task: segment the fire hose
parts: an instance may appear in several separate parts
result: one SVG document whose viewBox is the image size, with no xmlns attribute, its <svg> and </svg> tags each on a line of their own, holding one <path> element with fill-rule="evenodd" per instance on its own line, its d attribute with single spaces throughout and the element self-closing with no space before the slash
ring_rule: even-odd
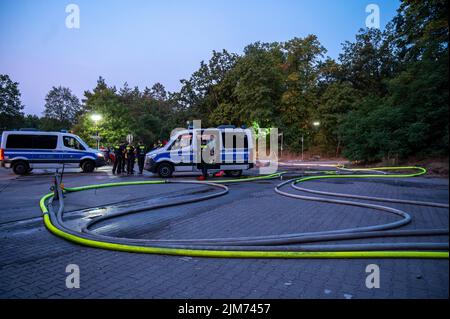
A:
<svg viewBox="0 0 450 319">
<path fill-rule="evenodd" d="M 355 170 L 339 168 L 336 173 L 298 178 L 285 181 L 275 187 L 275 191 L 281 195 L 296 199 L 362 207 L 390 213 L 401 218 L 397 221 L 385 224 L 336 230 L 266 236 L 204 239 L 144 239 L 120 238 L 97 234 L 91 230 L 93 225 L 114 218 L 139 212 L 202 201 L 225 195 L 230 191 L 224 184 L 279 178 L 283 176 L 284 172 L 269 175 L 215 182 L 182 181 L 166 180 L 127 182 L 93 185 L 71 188 L 56 188 L 56 193 L 60 204 L 57 213 L 53 209 L 54 192 L 47 194 L 41 200 L 41 206 L 44 216 L 44 223 L 51 232 L 70 241 L 93 247 L 122 251 L 204 257 L 249 258 L 448 258 L 448 243 L 422 243 L 418 242 L 392 243 L 323 244 L 309 244 L 314 242 L 337 241 L 356 239 L 416 236 L 448 236 L 448 229 L 428 229 L 402 230 L 396 229 L 411 222 L 412 218 L 408 213 L 391 207 L 347 200 L 308 196 L 290 193 L 280 190 L 290 183 L 292 188 L 298 191 L 332 197 L 340 197 L 371 201 L 388 202 L 443 208 L 448 208 L 448 204 L 404 200 L 335 193 L 311 190 L 296 185 L 307 181 L 334 178 L 398 178 L 419 176 L 426 173 L 425 169 L 418 167 L 389 167 L 385 168 Z M 91 220 L 79 232 L 68 228 L 63 223 L 64 204 L 63 193 L 67 193 L 93 189 L 131 185 L 162 184 L 175 184 L 201 184 L 221 190 L 215 193 L 201 196 L 196 198 L 146 206 L 101 216 Z M 387 174 L 379 170 L 413 170 L 418 171 L 410 174 Z M 372 174 L 352 174 L 358 171 Z M 48 199 L 49 205 L 45 205 Z M 56 185 L 60 184 L 57 180 Z"/>
</svg>

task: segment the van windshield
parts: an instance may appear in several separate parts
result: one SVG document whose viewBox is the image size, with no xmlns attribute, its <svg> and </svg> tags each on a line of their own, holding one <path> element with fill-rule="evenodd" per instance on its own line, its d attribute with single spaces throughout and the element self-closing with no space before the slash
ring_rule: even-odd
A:
<svg viewBox="0 0 450 319">
<path fill-rule="evenodd" d="M 183 148 L 188 147 L 192 144 L 192 134 L 181 134 L 183 135 L 179 135 L 172 145 L 171 144 L 170 150 L 178 150 Z"/>
<path fill-rule="evenodd" d="M 71 136 L 64 136 L 63 139 L 64 146 L 70 148 L 78 150 L 85 150 L 85 147 L 75 138 Z"/>
</svg>

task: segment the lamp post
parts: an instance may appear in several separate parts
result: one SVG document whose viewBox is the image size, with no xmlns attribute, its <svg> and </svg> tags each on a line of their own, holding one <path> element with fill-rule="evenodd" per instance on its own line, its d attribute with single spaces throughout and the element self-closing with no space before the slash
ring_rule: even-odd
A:
<svg viewBox="0 0 450 319">
<path fill-rule="evenodd" d="M 301 159 L 303 162 L 304 158 L 304 136 L 302 133 L 301 140 Z M 316 130 L 320 125 L 321 123 L 318 121 L 313 121 L 312 124 Z"/>
<path fill-rule="evenodd" d="M 283 156 L 283 149 L 284 139 L 284 135 L 283 133 L 279 133 L 278 136 L 280 139 L 281 137 L 281 153 L 280 158 L 284 157 Z"/>
<path fill-rule="evenodd" d="M 304 136 L 302 133 L 301 140 L 301 161 L 305 160 L 304 159 Z"/>
<path fill-rule="evenodd" d="M 315 132 L 317 132 L 317 130 L 321 124 L 320 121 L 313 121 L 313 123 L 312 123 L 315 129 Z"/>
<path fill-rule="evenodd" d="M 97 147 L 97 149 L 99 149 L 99 139 L 98 123 L 102 118 L 103 117 L 99 114 L 92 114 L 91 117 L 92 120 L 94 121 L 96 130 Z"/>
</svg>

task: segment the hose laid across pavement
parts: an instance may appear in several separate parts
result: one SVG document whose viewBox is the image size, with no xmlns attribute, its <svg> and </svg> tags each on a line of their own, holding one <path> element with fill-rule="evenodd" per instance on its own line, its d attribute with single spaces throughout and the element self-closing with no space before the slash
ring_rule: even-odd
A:
<svg viewBox="0 0 450 319">
<path fill-rule="evenodd" d="M 402 211 L 384 206 L 319 198 L 314 198 L 286 193 L 279 190 L 284 185 L 313 179 L 346 177 L 363 178 L 386 177 L 410 177 L 422 175 L 426 172 L 423 168 L 403 167 L 398 169 L 420 169 L 419 173 L 410 174 L 378 175 L 331 175 L 307 177 L 282 183 L 276 187 L 276 191 L 282 195 L 302 199 L 313 200 L 372 208 L 387 211 L 401 216 L 402 220 L 384 225 L 372 226 L 341 230 L 309 233 L 224 239 L 174 240 L 147 240 L 116 238 L 91 233 L 87 229 L 95 222 L 135 212 L 132 210 L 102 217 L 94 220 L 83 229 L 88 233 L 80 233 L 69 230 L 62 224 L 63 199 L 56 219 L 46 208 L 45 201 L 50 198 L 52 194 L 45 195 L 41 201 L 45 224 L 52 232 L 69 240 L 90 246 L 124 251 L 212 257 L 265 258 L 385 258 L 393 257 L 400 258 L 448 258 L 448 252 L 400 251 L 355 251 L 353 250 L 396 249 L 432 249 L 439 250 L 448 249 L 448 244 L 444 243 L 355 244 L 347 245 L 304 245 L 295 247 L 277 246 L 266 246 L 303 242 L 324 241 L 360 238 L 395 236 L 441 235 L 448 234 L 448 230 L 423 230 L 379 232 L 379 230 L 396 228 L 408 223 L 411 219 L 409 215 Z M 156 184 L 169 183 L 169 181 L 146 181 L 142 182 L 131 182 L 104 184 L 64 189 L 70 192 L 98 188 L 131 185 Z M 229 191 L 225 186 L 221 186 L 225 188 L 222 192 L 197 198 L 144 208 L 137 211 L 184 204 L 224 195 Z M 226 183 L 276 178 L 283 173 L 278 173 L 267 176 L 244 179 L 220 181 Z M 206 183 L 201 184 L 218 187 L 217 183 Z M 200 182 L 174 182 L 178 183 L 198 183 Z M 347 251 L 334 251 L 343 249 Z M 253 251 L 248 249 L 259 249 Z"/>
</svg>

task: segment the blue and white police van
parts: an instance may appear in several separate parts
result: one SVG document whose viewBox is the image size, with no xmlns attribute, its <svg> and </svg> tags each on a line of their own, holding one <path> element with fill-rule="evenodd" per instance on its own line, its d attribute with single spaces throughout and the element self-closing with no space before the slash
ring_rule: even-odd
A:
<svg viewBox="0 0 450 319">
<path fill-rule="evenodd" d="M 97 150 L 91 148 L 78 136 L 65 131 L 57 132 L 49 132 L 30 130 L 21 130 L 19 131 L 4 131 L 1 138 L 0 147 L 0 162 L 2 167 L 7 168 L 12 168 L 15 174 L 22 175 L 29 173 L 34 168 L 58 168 L 63 166 L 68 167 L 74 166 L 81 168 L 83 172 L 89 173 L 94 171 L 95 168 L 106 164 L 105 159 L 103 154 Z"/>
<path fill-rule="evenodd" d="M 242 174 L 243 170 L 251 169 L 254 165 L 253 153 L 254 145 L 253 133 L 250 129 L 240 128 L 236 128 L 230 125 L 224 125 L 217 128 L 201 129 L 185 129 L 179 130 L 171 136 L 170 141 L 164 146 L 151 151 L 146 154 L 144 168 L 148 171 L 158 174 L 160 177 L 165 178 L 171 177 L 174 172 L 200 172 L 202 163 L 201 158 L 201 154 L 202 145 L 210 144 L 214 146 L 214 161 L 208 164 L 208 171 L 212 172 L 223 171 L 228 177 L 238 177 Z"/>
</svg>

